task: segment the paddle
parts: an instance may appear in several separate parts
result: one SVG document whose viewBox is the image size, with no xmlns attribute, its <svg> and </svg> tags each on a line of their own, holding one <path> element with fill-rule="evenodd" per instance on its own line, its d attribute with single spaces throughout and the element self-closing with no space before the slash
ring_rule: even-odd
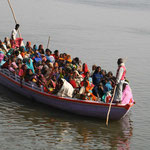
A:
<svg viewBox="0 0 150 150">
<path fill-rule="evenodd" d="M 7 0 L 10 8 L 13 15 L 14 20 L 15 22 L 16 25 L 17 23 L 17 22 L 14 11 L 11 5 L 10 0 Z M 19 37 L 21 38 L 21 34 L 18 28 Z M 23 41 L 22 40 L 22 42 L 23 42 Z M 24 46 L 24 43 L 23 44 Z"/>
<path fill-rule="evenodd" d="M 50 37 L 49 35 L 47 46 L 47 50 L 49 47 L 50 41 Z"/>
<path fill-rule="evenodd" d="M 111 107 L 114 97 L 116 91 L 116 87 L 118 86 L 115 85 L 112 98 L 110 103 L 107 115 L 106 124 L 108 127 L 109 116 L 111 108 Z"/>
</svg>

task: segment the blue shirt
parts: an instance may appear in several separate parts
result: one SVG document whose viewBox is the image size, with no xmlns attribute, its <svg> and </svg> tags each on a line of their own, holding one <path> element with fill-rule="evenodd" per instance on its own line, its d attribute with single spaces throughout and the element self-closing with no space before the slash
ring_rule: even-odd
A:
<svg viewBox="0 0 150 150">
<path fill-rule="evenodd" d="M 110 82 L 107 82 L 104 87 L 104 93 L 108 93 L 107 92 L 112 90 L 112 86 L 111 86 Z"/>
<path fill-rule="evenodd" d="M 94 73 L 93 76 L 92 80 L 93 78 L 93 83 L 94 85 L 98 85 L 103 77 L 103 75 L 99 73 Z"/>
</svg>

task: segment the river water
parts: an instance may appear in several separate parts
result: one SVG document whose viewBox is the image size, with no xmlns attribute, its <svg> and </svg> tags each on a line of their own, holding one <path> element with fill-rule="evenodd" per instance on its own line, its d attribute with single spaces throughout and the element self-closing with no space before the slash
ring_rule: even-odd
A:
<svg viewBox="0 0 150 150">
<path fill-rule="evenodd" d="M 12 150 L 29 149 L 38 150 L 61 149 L 82 149 L 86 150 L 101 149 L 129 149 L 133 150 L 138 149 L 143 149 L 148 150 L 150 145 L 149 139 L 150 131 L 150 103 L 149 99 L 150 93 L 149 87 L 150 79 L 150 22 L 150 1 L 148 0 L 87 0 L 41 0 L 16 0 L 11 2 L 16 15 L 17 20 L 21 25 L 20 30 L 25 42 L 28 40 L 35 44 L 42 44 L 46 47 L 49 35 L 51 38 L 50 46 L 51 50 L 59 49 L 62 52 L 66 52 L 72 55 L 72 57 L 79 56 L 83 62 L 87 62 L 91 70 L 92 64 L 97 64 L 108 71 L 110 70 L 115 74 L 117 67 L 116 62 L 119 57 L 127 58 L 126 62 L 127 72 L 127 77 L 130 82 L 136 104 L 127 116 L 123 119 L 117 122 L 110 122 L 109 127 L 105 127 L 105 122 L 97 119 L 90 119 L 86 117 L 81 117 L 63 112 L 29 100 L 8 90 L 4 87 L 0 86 L 0 150 Z M 9 7 L 6 0 L 0 0 L 0 40 L 6 36 L 10 36 L 10 32 L 14 27 L 14 21 Z"/>
</svg>

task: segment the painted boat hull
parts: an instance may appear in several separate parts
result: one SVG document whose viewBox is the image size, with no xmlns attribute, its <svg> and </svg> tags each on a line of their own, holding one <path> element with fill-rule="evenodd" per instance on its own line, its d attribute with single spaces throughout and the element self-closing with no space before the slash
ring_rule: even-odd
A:
<svg viewBox="0 0 150 150">
<path fill-rule="evenodd" d="M 30 87 L 23 83 L 22 82 L 22 87 L 18 79 L 15 79 L 15 75 L 13 78 L 8 75 L 8 72 L 7 74 L 3 72 L 3 69 L 1 69 L 0 72 L 0 84 L 1 84 L 14 91 L 15 92 L 27 97 L 27 98 L 36 100 L 37 101 L 51 106 L 59 109 L 63 110 L 80 115 L 86 116 L 99 118 L 102 119 L 106 119 L 109 106 L 109 104 L 102 103 L 93 101 L 81 100 L 70 98 L 64 98 L 49 94 L 36 89 L 32 86 L 30 86 Z M 133 104 L 120 105 L 112 104 L 110 115 L 110 119 L 113 120 L 119 120 L 126 115 L 129 110 L 133 105 Z"/>
</svg>

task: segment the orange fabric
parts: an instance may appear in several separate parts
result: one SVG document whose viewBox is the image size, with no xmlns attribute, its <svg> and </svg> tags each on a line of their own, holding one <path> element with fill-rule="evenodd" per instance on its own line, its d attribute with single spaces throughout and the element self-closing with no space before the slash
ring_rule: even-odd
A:
<svg viewBox="0 0 150 150">
<path fill-rule="evenodd" d="M 27 43 L 27 47 L 31 47 L 31 42 L 29 40 Z"/>
<path fill-rule="evenodd" d="M 65 59 L 60 57 L 59 60 L 65 60 Z"/>
<path fill-rule="evenodd" d="M 87 92 L 85 93 L 90 93 L 89 100 L 91 96 L 92 100 L 96 101 L 96 97 L 93 93 L 89 92 L 94 88 L 90 85 L 89 81 L 87 81 L 88 84 L 85 90 Z"/>
<path fill-rule="evenodd" d="M 25 55 L 25 52 L 21 52 L 21 55 L 24 59 Z"/>
<path fill-rule="evenodd" d="M 59 67 L 59 66 L 57 62 L 55 62 L 55 67 Z"/>
<path fill-rule="evenodd" d="M 83 70 L 84 74 L 89 71 L 88 69 L 88 65 L 86 64 L 85 63 Z"/>
<path fill-rule="evenodd" d="M 68 62 L 72 62 L 72 60 L 70 55 L 67 55 L 66 59 Z"/>
<path fill-rule="evenodd" d="M 84 79 L 85 77 L 87 72 L 89 72 L 88 67 L 88 66 L 85 62 L 82 69 L 82 72 L 84 73 L 81 74 Z"/>
<path fill-rule="evenodd" d="M 86 88 L 86 92 L 90 92 L 88 91 L 93 89 L 93 86 L 91 86 L 89 81 L 87 81 L 88 84 Z"/>
</svg>

